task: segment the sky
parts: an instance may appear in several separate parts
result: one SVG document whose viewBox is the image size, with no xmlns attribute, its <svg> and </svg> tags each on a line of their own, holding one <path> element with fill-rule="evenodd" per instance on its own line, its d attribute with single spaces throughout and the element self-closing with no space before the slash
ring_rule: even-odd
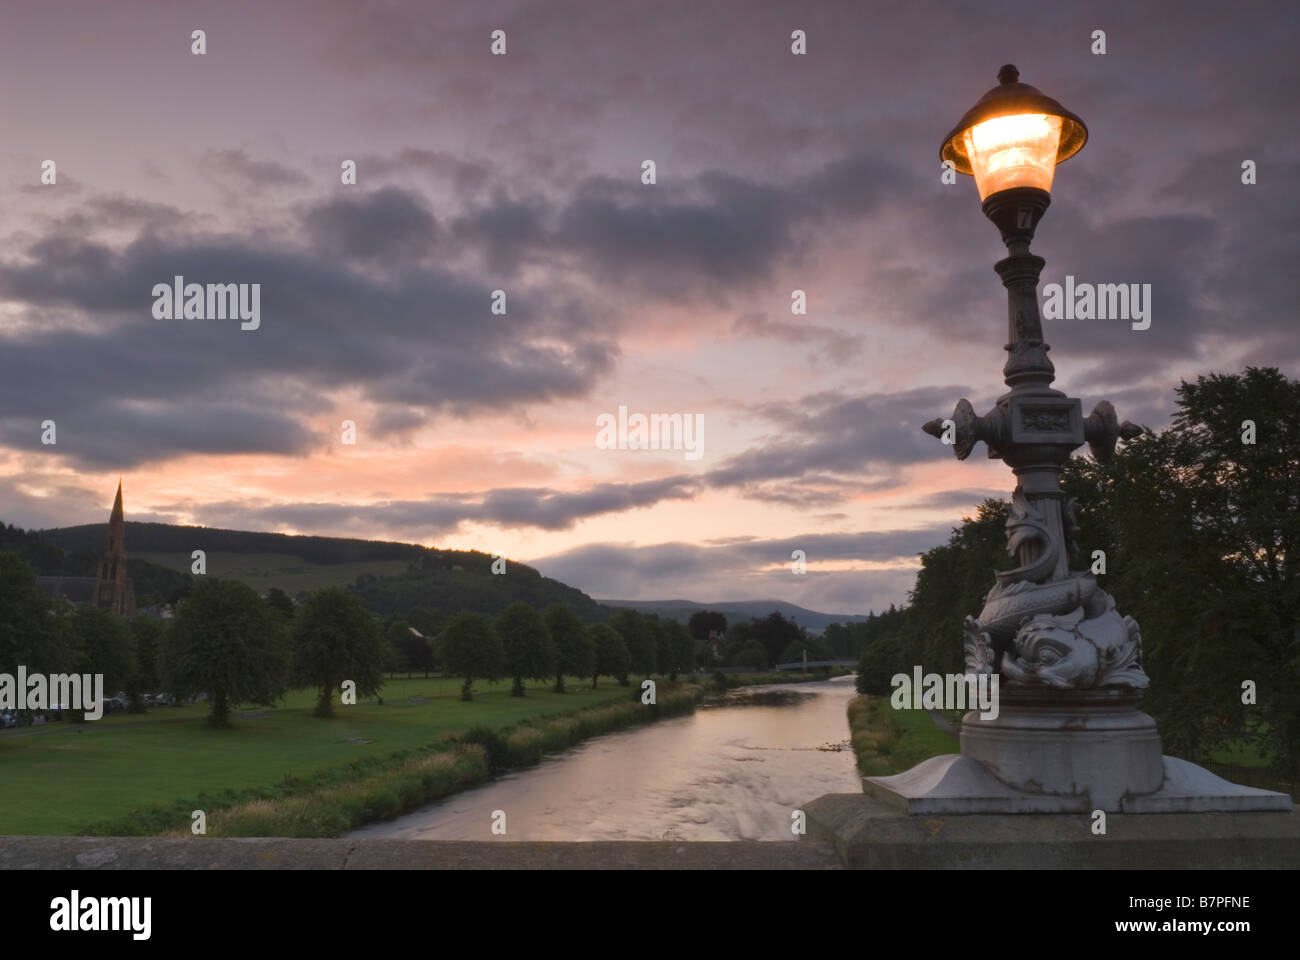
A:
<svg viewBox="0 0 1300 960">
<path fill-rule="evenodd" d="M 860 613 L 907 601 L 921 552 L 939 544 L 985 496 L 1007 496 L 1015 478 L 980 448 L 964 463 L 919 428 L 967 396 L 982 414 L 1004 390 L 1005 293 L 991 265 L 1006 254 L 968 176 L 943 183 L 939 141 L 1008 64 L 1086 121 L 1090 142 L 1059 169 L 1033 251 L 1047 259 L 1041 283 L 1150 283 L 1151 327 L 1136 331 L 1126 319 L 1044 321 L 1061 390 L 1157 430 L 1168 424 L 1179 379 L 1268 363 L 1296 376 L 1300 355 L 1294 282 L 1300 176 L 1294 96 L 1298 9 L 1294 3 L 684 2 L 116 2 L 6 4 L 0 57 L 0 175 L 8 204 L 0 233 L 0 520 L 34 529 L 105 521 L 121 476 L 128 520 L 408 541 L 506 555 L 604 599 L 781 599 L 828 612 Z M 261 284 L 258 329 L 225 318 L 157 318 L 153 288 L 182 275 L 186 283 Z M 699 451 L 602 449 L 596 425 L 625 407 L 630 414 L 676 413 L 703 423 Z M 506 54 L 492 55 L 492 31 L 505 31 Z M 806 315 L 791 312 L 793 290 L 806 292 Z M 806 54 L 792 54 L 792 31 L 805 31 Z M 205 31 L 206 53 L 192 53 L 193 30 Z"/>
</svg>

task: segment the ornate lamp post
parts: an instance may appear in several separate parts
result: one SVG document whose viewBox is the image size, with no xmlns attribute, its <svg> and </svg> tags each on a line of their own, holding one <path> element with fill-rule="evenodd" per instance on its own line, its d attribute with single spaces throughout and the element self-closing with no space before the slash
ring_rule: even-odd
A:
<svg viewBox="0 0 1300 960">
<path fill-rule="evenodd" d="M 985 215 L 998 227 L 1009 254 L 994 266 L 1008 292 L 1008 358 L 1003 370 L 1008 392 L 982 417 L 962 398 L 950 418 L 925 423 L 924 431 L 951 443 L 962 460 L 983 440 L 991 457 L 1007 462 L 1017 479 L 1007 522 L 1008 550 L 1019 562 L 1014 570 L 998 573 L 978 618 L 967 617 L 964 626 L 967 673 L 997 675 L 1001 706 L 995 717 L 971 711 L 963 720 L 960 755 L 932 758 L 901 775 L 867 779 L 869 792 L 900 801 L 913 813 L 1145 812 L 1291 809 L 1285 795 L 1235 786 L 1186 761 L 1163 757 L 1155 722 L 1137 707 L 1148 680 L 1141 663 L 1141 639 L 1136 621 L 1121 615 L 1090 573 L 1069 570 L 1078 532 L 1073 502 L 1064 498 L 1059 473 L 1072 452 L 1086 442 L 1097 461 L 1109 461 L 1119 438 L 1133 439 L 1141 428 L 1118 421 L 1111 403 L 1101 401 L 1085 419 L 1080 401 L 1056 390 L 1038 308 L 1037 282 L 1045 261 L 1028 250 L 1036 228 L 1048 206 L 1055 167 L 1082 149 L 1088 133 L 1081 119 L 1019 78 L 1014 65 L 999 70 L 999 85 L 984 95 L 944 140 L 940 155 L 959 172 L 974 175 Z"/>
</svg>

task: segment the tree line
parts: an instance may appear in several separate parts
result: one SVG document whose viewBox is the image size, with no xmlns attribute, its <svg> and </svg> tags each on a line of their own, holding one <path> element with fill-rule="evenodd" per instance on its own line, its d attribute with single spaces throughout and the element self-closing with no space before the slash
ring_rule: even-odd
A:
<svg viewBox="0 0 1300 960">
<path fill-rule="evenodd" d="M 472 699 L 474 681 L 512 680 L 512 695 L 524 696 L 528 681 L 547 681 L 556 692 L 564 692 L 566 676 L 596 685 L 602 675 L 628 686 L 630 676 L 666 675 L 671 681 L 695 669 L 702 650 L 697 634 L 714 619 L 697 615 L 691 630 L 676 621 L 620 609 L 608 623 L 586 624 L 565 604 L 554 602 L 541 611 L 518 601 L 493 618 L 465 610 L 451 618 L 415 607 L 403 617 L 379 618 L 353 592 L 339 586 L 317 590 L 299 604 L 277 588 L 262 596 L 242 581 L 197 577 L 170 621 L 141 615 L 127 619 L 90 605 L 73 606 L 37 587 L 35 570 L 15 551 L 0 552 L 0 671 L 14 673 L 20 663 L 31 673 L 103 673 L 106 691 L 125 691 L 131 711 L 144 711 L 150 694 L 168 693 L 179 703 L 202 696 L 209 702 L 209 723 L 228 726 L 233 708 L 240 704 L 275 705 L 291 688 L 317 691 L 316 715 L 330 717 L 346 680 L 357 697 L 377 696 L 389 670 L 434 670 L 463 679 L 462 698 Z"/>
</svg>

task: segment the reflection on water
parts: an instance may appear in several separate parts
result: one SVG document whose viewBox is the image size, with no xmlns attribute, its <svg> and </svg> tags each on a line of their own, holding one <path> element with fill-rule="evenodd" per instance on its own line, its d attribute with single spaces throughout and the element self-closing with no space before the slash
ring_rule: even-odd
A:
<svg viewBox="0 0 1300 960">
<path fill-rule="evenodd" d="M 852 676 L 829 681 L 764 688 L 745 698 L 745 706 L 701 706 L 693 715 L 669 719 L 640 728 L 598 737 L 529 769 L 513 773 L 397 819 L 364 827 L 348 836 L 442 840 L 733 840 L 738 839 L 793 840 L 791 812 L 824 793 L 862 791 L 852 752 L 847 749 L 847 702 L 854 694 Z M 495 809 L 506 813 L 507 835 L 494 838 L 490 829 Z"/>
</svg>

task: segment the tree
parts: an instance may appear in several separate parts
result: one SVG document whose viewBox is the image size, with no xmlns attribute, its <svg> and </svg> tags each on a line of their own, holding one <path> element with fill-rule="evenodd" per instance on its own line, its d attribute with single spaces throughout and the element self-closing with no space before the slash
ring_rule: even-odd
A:
<svg viewBox="0 0 1300 960">
<path fill-rule="evenodd" d="M 700 645 L 707 642 L 711 633 L 715 632 L 724 636 L 728 627 L 727 619 L 724 614 L 714 611 L 697 611 L 691 615 L 688 624 L 690 634 Z"/>
<path fill-rule="evenodd" d="M 556 662 L 555 671 L 556 678 L 555 693 L 565 693 L 564 675 L 583 677 L 594 674 L 596 660 L 595 647 L 583 624 L 566 604 L 556 603 L 547 607 L 543 616 L 548 631 L 555 649 Z"/>
<path fill-rule="evenodd" d="M 725 636 L 724 647 L 724 652 L 730 649 L 741 645 L 753 638 L 753 624 L 751 620 L 741 620 L 733 623 L 729 626 Z"/>
<path fill-rule="evenodd" d="M 295 606 L 293 601 L 286 592 L 279 588 L 273 588 L 268 591 L 265 599 L 268 605 L 283 617 L 286 623 L 293 620 L 295 613 Z"/>
<path fill-rule="evenodd" d="M 630 660 L 626 645 L 617 631 L 607 624 L 594 624 L 587 629 L 594 646 L 596 661 L 592 676 L 592 688 L 596 688 L 598 675 L 613 676 L 621 686 L 627 686 Z"/>
<path fill-rule="evenodd" d="M 318 689 L 317 705 L 313 714 L 323 718 L 333 717 L 333 694 L 346 681 L 353 681 L 358 696 L 375 696 L 383 686 L 384 646 L 373 616 L 352 593 L 341 587 L 327 587 L 314 592 L 297 615 L 294 627 L 294 673 L 298 682 Z"/>
<path fill-rule="evenodd" d="M 1168 753 L 1204 761 L 1214 747 L 1236 740 L 1252 741 L 1292 780 L 1300 771 L 1300 572 L 1295 558 L 1300 547 L 1300 383 L 1271 368 L 1251 368 L 1240 374 L 1210 374 L 1176 388 L 1178 409 L 1171 426 L 1160 434 L 1146 433 L 1130 442 L 1105 467 L 1080 457 L 1067 464 L 1065 488 L 1083 503 L 1081 544 L 1085 563 L 1100 549 L 1106 557 L 1102 587 L 1115 596 L 1118 608 L 1138 621 L 1143 637 L 1143 665 L 1152 681 L 1143 706 L 1157 719 Z M 1243 704 L 1242 680 L 1256 681 L 1256 704 Z"/>
<path fill-rule="evenodd" d="M 629 670 L 645 677 L 655 672 L 657 657 L 657 638 L 646 619 L 637 611 L 625 608 L 618 611 L 609 623 L 621 635 L 629 655 Z"/>
<path fill-rule="evenodd" d="M 179 604 L 169 635 L 165 663 L 165 678 L 169 687 L 182 695 L 205 692 L 211 705 L 208 723 L 218 727 L 228 726 L 230 709 L 243 701 L 270 706 L 282 697 L 287 687 L 292 655 L 286 627 L 250 586 L 238 581 L 199 578 L 189 596 Z"/>
<path fill-rule="evenodd" d="M 667 626 L 669 620 L 662 619 L 656 614 L 650 614 L 643 617 L 653 639 L 655 654 L 655 668 L 658 673 L 665 674 L 672 670 L 673 661 L 675 657 L 671 639 Z"/>
<path fill-rule="evenodd" d="M 427 638 L 432 638 L 438 636 L 447 624 L 449 618 L 440 611 L 433 611 L 423 607 L 413 607 L 407 612 L 406 619 L 410 625 L 418 630 Z"/>
<path fill-rule="evenodd" d="M 837 622 L 826 625 L 822 638 L 824 645 L 833 658 L 851 658 L 854 654 L 853 632 L 845 625 Z"/>
<path fill-rule="evenodd" d="M 62 602 L 37 587 L 35 570 L 15 552 L 0 552 L 0 671 L 15 676 L 18 665 L 25 665 L 30 672 L 54 673 L 61 669 L 68 656 L 60 619 L 50 612 L 62 606 Z"/>
<path fill-rule="evenodd" d="M 507 607 L 497 619 L 495 627 L 505 649 L 506 671 L 513 679 L 512 696 L 525 696 L 524 679 L 542 680 L 550 676 L 554 671 L 555 653 L 544 620 L 533 608 L 522 602 L 514 602 Z"/>
<path fill-rule="evenodd" d="M 978 615 L 987 593 L 995 583 L 994 571 L 1011 569 L 1016 563 L 1006 550 L 1006 503 L 997 499 L 988 499 L 979 505 L 974 518 L 964 517 L 961 527 L 954 529 L 947 543 L 933 548 L 920 556 L 921 563 L 905 614 L 892 608 L 880 617 L 879 630 L 899 629 L 900 654 L 909 664 L 922 666 L 926 672 L 955 673 L 964 671 L 964 654 L 961 640 L 964 617 Z"/>
<path fill-rule="evenodd" d="M 385 624 L 384 635 L 387 642 L 397 653 L 397 661 L 408 673 L 408 678 L 412 671 L 421 671 L 427 677 L 433 666 L 433 650 L 429 637 L 412 632 L 413 627 L 407 620 L 397 617 L 391 617 Z"/>
<path fill-rule="evenodd" d="M 693 672 L 695 665 L 695 641 L 688 629 L 675 619 L 667 619 L 660 622 L 661 640 L 659 650 L 659 667 L 661 671 L 667 670 L 671 682 L 676 682 L 680 672 Z"/>
<path fill-rule="evenodd" d="M 103 674 L 104 691 L 115 691 L 126 688 L 136 673 L 136 669 L 131 630 L 123 620 L 109 610 L 84 604 L 74 608 L 68 618 L 72 646 L 67 666 L 68 672 L 94 675 Z M 83 695 L 88 699 L 92 692 L 84 691 Z"/>
<path fill-rule="evenodd" d="M 505 668 L 505 651 L 501 641 L 486 618 L 476 613 L 462 612 L 453 618 L 443 630 L 442 641 L 445 674 L 464 678 L 461 696 L 462 700 L 472 700 L 471 686 L 474 679 L 494 681 L 503 675 Z"/>
<path fill-rule="evenodd" d="M 895 633 L 882 636 L 872 641 L 863 651 L 857 667 L 856 689 L 859 693 L 886 696 L 892 693 L 891 679 L 895 674 L 908 672 L 904 667 L 899 636 Z"/>
<path fill-rule="evenodd" d="M 791 642 L 779 655 L 778 663 L 790 663 L 801 662 L 806 651 L 808 660 L 820 660 L 831 659 L 826 649 L 816 640 L 805 637 Z"/>
<path fill-rule="evenodd" d="M 763 645 L 751 637 L 728 648 L 725 659 L 726 665 L 762 668 L 769 665 L 766 651 Z"/>
<path fill-rule="evenodd" d="M 165 641 L 165 629 L 162 621 L 141 615 L 131 619 L 129 626 L 132 634 L 136 671 L 126 688 L 131 713 L 139 713 L 144 711 L 143 694 L 162 691 L 162 664 Z"/>
<path fill-rule="evenodd" d="M 773 611 L 765 617 L 753 623 L 753 635 L 764 647 L 767 663 L 772 664 L 778 663 L 780 654 L 790 643 L 803 639 L 803 631 L 794 621 L 786 619 L 779 611 Z"/>
<path fill-rule="evenodd" d="M 428 647 L 426 674 L 428 670 L 436 669 L 443 659 L 440 640 L 441 634 L 449 620 L 448 616 L 440 611 L 433 611 L 423 607 L 415 607 L 408 611 L 406 619 L 409 624 L 423 635 Z M 425 663 L 425 656 L 422 651 L 416 650 L 415 662 L 419 664 Z"/>
</svg>

